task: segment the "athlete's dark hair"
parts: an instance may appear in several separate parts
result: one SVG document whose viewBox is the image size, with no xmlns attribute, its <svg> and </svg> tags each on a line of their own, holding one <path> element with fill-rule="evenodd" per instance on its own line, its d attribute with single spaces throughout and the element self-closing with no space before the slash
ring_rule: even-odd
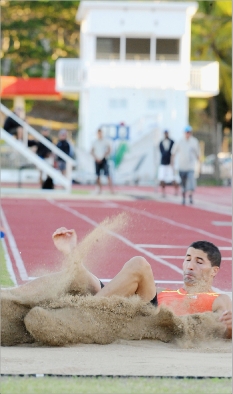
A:
<svg viewBox="0 0 233 394">
<path fill-rule="evenodd" d="M 195 241 L 197 242 L 193 242 L 189 247 L 193 247 L 193 248 L 201 250 L 206 253 L 208 258 L 211 263 L 211 266 L 216 266 L 220 267 L 221 261 L 221 254 L 218 248 L 213 243 L 206 241 Z"/>
</svg>

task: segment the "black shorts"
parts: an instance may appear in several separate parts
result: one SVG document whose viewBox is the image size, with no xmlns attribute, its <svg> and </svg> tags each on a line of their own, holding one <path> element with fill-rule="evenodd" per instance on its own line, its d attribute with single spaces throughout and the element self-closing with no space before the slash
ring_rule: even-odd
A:
<svg viewBox="0 0 233 394">
<path fill-rule="evenodd" d="M 105 176 L 109 176 L 109 169 L 108 164 L 106 159 L 104 158 L 103 160 L 97 163 L 98 162 L 95 162 L 96 170 L 96 174 L 99 178 L 100 175 L 100 172 L 103 171 Z"/>
</svg>

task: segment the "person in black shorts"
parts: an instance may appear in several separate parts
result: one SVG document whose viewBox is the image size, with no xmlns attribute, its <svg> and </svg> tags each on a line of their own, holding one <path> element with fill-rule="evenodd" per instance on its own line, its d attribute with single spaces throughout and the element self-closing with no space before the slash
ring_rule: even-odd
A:
<svg viewBox="0 0 233 394">
<path fill-rule="evenodd" d="M 99 129 L 97 133 L 97 138 L 94 142 L 92 148 L 91 153 L 94 158 L 95 162 L 95 167 L 97 179 L 96 181 L 97 185 L 99 188 L 99 193 L 101 193 L 102 189 L 101 179 L 100 178 L 101 173 L 102 171 L 107 178 L 108 178 L 108 182 L 110 190 L 113 194 L 113 190 L 112 181 L 109 172 L 109 168 L 107 159 L 111 151 L 111 149 L 109 141 L 103 137 L 103 134 L 101 129 Z"/>
</svg>

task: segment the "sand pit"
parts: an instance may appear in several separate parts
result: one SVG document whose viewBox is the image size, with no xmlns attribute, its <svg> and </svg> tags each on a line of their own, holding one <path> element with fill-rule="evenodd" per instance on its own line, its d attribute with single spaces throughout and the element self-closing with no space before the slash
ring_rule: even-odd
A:
<svg viewBox="0 0 233 394">
<path fill-rule="evenodd" d="M 82 281 L 83 287 L 73 279 L 82 275 L 82 263 L 88 265 L 94 252 L 96 262 L 103 252 L 102 248 L 104 243 L 104 252 L 112 245 L 111 232 L 123 230 L 127 227 L 128 219 L 122 214 L 114 219 L 104 221 L 101 227 L 89 234 L 80 242 L 72 259 L 68 260 L 62 275 L 58 274 L 50 287 L 45 277 L 42 287 L 33 284 L 28 291 L 16 295 L 14 290 L 10 290 L 3 299 L 2 342 L 6 347 L 2 347 L 2 374 L 33 374 L 92 375 L 172 376 L 231 376 L 231 341 L 212 338 L 221 336 L 222 328 L 211 317 L 212 313 L 208 312 L 201 317 L 197 316 L 176 317 L 166 310 L 158 317 L 156 308 L 143 302 L 136 295 L 130 299 L 111 298 L 104 299 L 93 297 L 92 292 Z M 37 342 L 30 345 L 32 338 Z M 21 345 L 14 346 L 17 342 Z"/>
<path fill-rule="evenodd" d="M 165 343 L 155 340 L 130 341 L 120 340 L 115 343 L 107 345 L 86 344 L 82 344 L 59 348 L 38 347 L 34 345 L 27 345 L 1 348 L 1 355 L 2 365 L 1 374 L 49 374 L 72 375 L 89 375 L 156 376 L 191 376 L 230 377 L 232 373 L 231 341 L 225 340 L 199 343 L 199 346 L 191 349 L 182 349 L 171 343 Z"/>
</svg>

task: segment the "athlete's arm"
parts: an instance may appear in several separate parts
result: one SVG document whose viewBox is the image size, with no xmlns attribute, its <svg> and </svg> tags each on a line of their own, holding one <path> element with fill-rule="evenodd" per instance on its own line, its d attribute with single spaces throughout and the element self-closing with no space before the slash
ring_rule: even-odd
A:
<svg viewBox="0 0 233 394">
<path fill-rule="evenodd" d="M 232 303 L 230 297 L 224 294 L 222 294 L 216 298 L 213 304 L 212 308 L 213 312 L 218 312 L 220 315 L 220 321 L 226 326 L 225 337 L 228 338 L 232 338 Z"/>
</svg>

